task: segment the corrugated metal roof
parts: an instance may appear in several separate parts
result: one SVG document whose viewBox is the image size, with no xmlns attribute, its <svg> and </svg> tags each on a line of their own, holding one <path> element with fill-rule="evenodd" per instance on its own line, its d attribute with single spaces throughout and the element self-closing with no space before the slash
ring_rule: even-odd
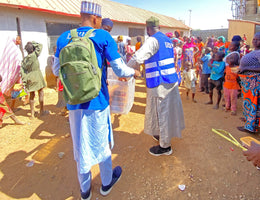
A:
<svg viewBox="0 0 260 200">
<path fill-rule="evenodd" d="M 96 0 L 93 2 L 99 3 L 102 7 L 102 16 L 107 17 L 114 21 L 129 23 L 145 24 L 146 19 L 152 16 L 158 17 L 161 26 L 174 28 L 181 29 L 191 29 L 182 22 L 171 17 L 156 13 L 146 10 L 107 0 Z M 81 0 L 0 0 L 0 6 L 16 7 L 23 9 L 30 9 L 45 12 L 55 13 L 55 14 L 72 16 L 79 17 Z"/>
</svg>

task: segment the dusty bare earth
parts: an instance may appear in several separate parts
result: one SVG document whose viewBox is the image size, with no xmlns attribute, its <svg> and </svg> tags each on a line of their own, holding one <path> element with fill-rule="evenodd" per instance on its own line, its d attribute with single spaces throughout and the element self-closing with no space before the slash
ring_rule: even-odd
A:
<svg viewBox="0 0 260 200">
<path fill-rule="evenodd" d="M 134 106 L 128 115 L 112 115 L 115 141 L 115 146 L 113 150 L 113 166 L 121 165 L 123 169 L 122 178 L 107 197 L 102 197 L 99 192 L 101 182 L 99 174 L 98 166 L 93 167 L 92 198 L 98 200 L 105 199 L 122 200 L 133 199 L 166 200 L 170 199 L 183 200 L 195 199 L 202 200 L 210 199 L 217 200 L 227 199 L 254 200 L 260 199 L 260 172 L 251 163 L 247 162 L 240 149 L 211 131 L 212 128 L 223 129 L 230 132 L 237 139 L 248 134 L 236 131 L 236 127 L 243 124 L 238 118 L 242 116 L 241 103 L 241 98 L 239 102 L 238 116 L 233 116 L 221 110 L 213 110 L 212 106 L 203 104 L 208 101 L 208 95 L 197 92 L 196 96 L 198 103 L 193 103 L 185 97 L 184 87 L 180 89 L 185 116 L 186 129 L 184 130 L 182 139 L 173 139 L 172 144 L 174 151 L 173 155 L 169 156 L 152 157 L 147 150 L 157 142 L 143 132 L 145 101 L 145 87 L 142 80 L 137 80 Z M 73 157 L 71 137 L 69 135 L 69 127 L 68 118 L 60 115 L 60 109 L 55 107 L 57 100 L 57 92 L 53 89 L 45 89 L 45 100 L 46 108 L 51 111 L 51 115 L 29 120 L 29 105 L 23 106 L 21 102 L 16 104 L 21 110 L 17 111 L 16 115 L 28 124 L 23 126 L 13 125 L 12 119 L 6 119 L 3 127 L 0 131 L 0 199 L 61 200 L 73 200 L 80 199 L 79 188 L 76 175 L 76 167 Z M 178 186 L 182 184 L 186 186 L 185 190 L 181 191 Z M 259 135 L 254 135 L 255 138 L 260 139 Z"/>
</svg>

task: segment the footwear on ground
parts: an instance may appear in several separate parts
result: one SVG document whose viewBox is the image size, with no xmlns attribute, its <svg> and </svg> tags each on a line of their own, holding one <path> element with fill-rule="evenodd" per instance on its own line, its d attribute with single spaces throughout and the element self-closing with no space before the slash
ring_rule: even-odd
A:
<svg viewBox="0 0 260 200">
<path fill-rule="evenodd" d="M 87 192 L 83 193 L 85 192 L 81 192 L 81 200 L 90 200 L 92 195 L 91 191 L 91 187 Z"/>
<path fill-rule="evenodd" d="M 160 145 L 156 145 L 158 146 L 154 146 L 150 148 L 149 152 L 150 154 L 155 156 L 166 155 L 170 155 L 172 154 L 172 150 L 171 147 L 165 148 L 160 147 Z"/>
<path fill-rule="evenodd" d="M 113 171 L 112 179 L 110 184 L 106 186 L 103 186 L 103 183 L 100 189 L 100 191 L 101 195 L 105 196 L 109 194 L 113 187 L 115 183 L 116 183 L 120 180 L 122 172 L 122 168 L 119 166 L 118 166 L 114 168 Z"/>
</svg>

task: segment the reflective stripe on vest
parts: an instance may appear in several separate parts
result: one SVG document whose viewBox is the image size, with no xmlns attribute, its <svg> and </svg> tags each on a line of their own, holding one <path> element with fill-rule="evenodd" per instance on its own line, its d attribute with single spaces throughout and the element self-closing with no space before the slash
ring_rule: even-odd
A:
<svg viewBox="0 0 260 200">
<path fill-rule="evenodd" d="M 173 46 L 171 40 L 161 32 L 158 32 L 151 37 L 155 37 L 159 44 L 159 49 L 156 54 L 155 53 L 152 57 L 145 61 L 146 81 L 147 86 L 148 88 L 152 88 L 156 87 L 162 83 L 174 83 L 178 81 L 178 77 L 175 69 L 174 60 Z"/>
</svg>

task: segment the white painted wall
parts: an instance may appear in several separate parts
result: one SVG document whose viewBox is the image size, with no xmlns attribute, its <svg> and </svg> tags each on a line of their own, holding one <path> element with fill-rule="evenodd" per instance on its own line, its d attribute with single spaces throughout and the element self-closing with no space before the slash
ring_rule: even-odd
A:
<svg viewBox="0 0 260 200">
<path fill-rule="evenodd" d="M 17 32 L 16 17 L 20 19 L 21 32 L 21 36 L 23 47 L 25 46 L 28 41 L 35 41 L 43 44 L 42 54 L 39 57 L 40 67 L 43 74 L 45 74 L 45 68 L 47 64 L 47 59 L 49 55 L 48 49 L 49 43 L 46 27 L 46 22 L 64 23 L 71 24 L 80 24 L 80 18 L 63 16 L 31 10 L 23 9 L 0 7 L 0 34 L 1 38 L 0 43 L 0 58 L 1 58 L 7 39 L 10 36 L 15 38 L 17 36 Z M 146 35 L 146 30 L 145 25 L 134 24 L 126 23 L 121 23 L 115 22 L 111 34 L 115 39 L 119 35 L 124 35 L 124 41 L 126 40 L 129 34 L 129 28 L 144 28 Z M 174 32 L 174 29 L 166 28 L 161 28 L 162 33 L 170 32 Z M 188 35 L 188 30 L 183 34 Z M 26 53 L 24 50 L 24 56 Z"/>
<path fill-rule="evenodd" d="M 46 22 L 72 23 L 75 24 L 80 22 L 79 18 L 66 17 L 45 13 L 28 10 L 17 9 L 0 7 L 0 33 L 1 37 L 0 44 L 0 59 L 1 57 L 8 37 L 17 37 L 17 32 L 16 17 L 20 18 L 21 36 L 23 47 L 24 47 L 28 41 L 34 41 L 42 44 L 43 48 L 41 53 L 39 57 L 40 67 L 44 76 L 45 74 L 45 68 L 47 64 L 47 59 L 49 55 L 48 48 L 49 44 L 46 27 Z M 26 51 L 24 51 L 24 55 L 27 55 Z"/>
</svg>

